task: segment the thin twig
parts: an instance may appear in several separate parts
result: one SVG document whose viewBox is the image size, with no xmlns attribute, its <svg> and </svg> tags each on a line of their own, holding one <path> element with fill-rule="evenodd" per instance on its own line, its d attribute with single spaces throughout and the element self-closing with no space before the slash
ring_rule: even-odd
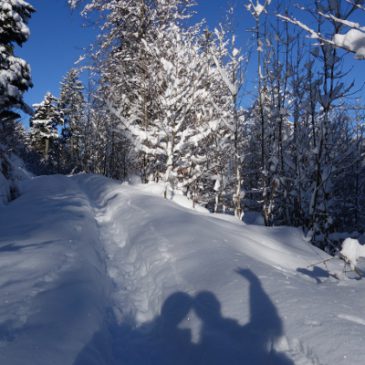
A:
<svg viewBox="0 0 365 365">
<path fill-rule="evenodd" d="M 312 264 L 306 267 L 309 268 L 322 264 L 326 264 L 325 263 L 331 260 L 336 259 L 336 257 L 333 257 L 326 259 L 316 263 Z"/>
</svg>

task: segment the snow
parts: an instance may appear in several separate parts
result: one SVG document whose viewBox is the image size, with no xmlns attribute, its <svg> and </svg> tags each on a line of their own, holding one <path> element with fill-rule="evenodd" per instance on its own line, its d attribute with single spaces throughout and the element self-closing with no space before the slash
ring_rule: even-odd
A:
<svg viewBox="0 0 365 365">
<path fill-rule="evenodd" d="M 365 32 L 357 29 L 351 29 L 345 34 L 336 34 L 333 39 L 333 41 L 337 47 L 343 48 L 355 53 L 357 59 L 365 59 Z"/>
<path fill-rule="evenodd" d="M 98 234 L 91 208 L 86 198 L 77 188 L 77 182 L 59 175 L 45 178 L 34 178 L 23 187 L 24 195 L 0 211 L 1 232 L 0 251 L 0 363 L 12 365 L 29 363 L 36 364 L 72 364 L 81 348 L 102 325 L 108 286 L 98 243 Z"/>
<path fill-rule="evenodd" d="M 266 12 L 266 7 L 271 4 L 271 0 L 266 0 L 264 4 L 262 4 L 258 1 L 256 1 L 256 5 L 254 4 L 252 0 L 251 0 L 249 4 L 246 6 L 249 11 L 256 17 L 259 18 L 262 13 Z"/>
<path fill-rule="evenodd" d="M 347 238 L 343 241 L 342 248 L 340 252 L 342 256 L 350 266 L 353 271 L 357 266 L 357 265 L 359 258 L 365 258 L 365 246 L 361 245 L 357 239 Z"/>
<path fill-rule="evenodd" d="M 190 200 L 178 190 L 172 191 L 168 189 L 167 199 L 181 206 L 186 208 L 190 208 L 198 212 L 202 212 L 209 213 L 207 209 L 201 206 L 197 205 L 193 209 L 193 204 L 192 200 Z M 162 197 L 164 193 L 165 188 L 164 184 L 159 184 L 151 182 L 147 184 L 140 184 L 138 188 L 139 191 L 144 193 Z"/>
<path fill-rule="evenodd" d="M 72 9 L 76 7 L 79 1 L 80 0 L 68 0 L 68 3 L 69 5 Z"/>
<path fill-rule="evenodd" d="M 28 37 L 30 33 L 29 29 L 27 25 L 24 20 L 27 18 L 30 12 L 34 11 L 30 4 L 22 0 L 11 0 L 3 1 L 0 2 L 1 20 L 5 24 L 11 18 L 13 22 L 13 27 L 12 31 L 14 32 L 23 33 L 23 36 Z"/>
<path fill-rule="evenodd" d="M 194 364 L 272 364 L 279 365 L 344 364 L 361 365 L 365 356 L 365 349 L 362 344 L 365 333 L 364 280 L 335 279 L 328 272 L 342 272 L 343 263 L 336 259 L 309 267 L 330 257 L 305 241 L 300 230 L 284 227 L 269 228 L 240 222 L 231 217 L 209 214 L 205 209 L 192 209 L 185 197 L 177 195 L 162 199 L 163 185 L 127 185 L 94 175 L 60 176 L 35 177 L 23 183 L 22 196 L 6 206 L 0 207 L 0 363 L 8 365 L 29 364 L 45 365 Z"/>
</svg>

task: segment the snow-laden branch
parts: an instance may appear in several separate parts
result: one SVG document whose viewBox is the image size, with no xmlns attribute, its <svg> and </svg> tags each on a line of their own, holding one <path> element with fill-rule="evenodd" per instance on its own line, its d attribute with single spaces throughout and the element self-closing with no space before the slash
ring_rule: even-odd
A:
<svg viewBox="0 0 365 365">
<path fill-rule="evenodd" d="M 365 33 L 359 30 L 355 29 L 351 29 L 345 34 L 335 34 L 333 40 L 337 47 L 342 48 L 355 54 L 356 59 L 365 59 Z"/>
<path fill-rule="evenodd" d="M 305 24 L 298 20 L 297 19 L 286 16 L 279 14 L 278 13 L 277 17 L 283 20 L 291 23 L 297 26 L 298 26 L 310 34 L 310 38 L 319 40 L 323 43 L 333 45 L 331 46 L 336 46 L 336 45 L 333 41 L 328 39 L 324 37 L 319 33 L 315 31 Z"/>
<path fill-rule="evenodd" d="M 263 13 L 266 13 L 266 9 L 269 4 L 270 6 L 271 0 L 265 0 L 264 4 L 262 4 L 258 1 L 256 1 L 256 5 L 254 4 L 252 0 L 250 0 L 248 5 L 246 7 L 249 12 L 256 18 L 261 17 L 259 16 Z"/>
<path fill-rule="evenodd" d="M 301 28 L 310 34 L 310 38 L 319 40 L 322 44 L 326 44 L 330 45 L 334 47 L 341 48 L 347 51 L 355 53 L 357 59 L 365 59 L 365 27 L 360 26 L 360 24 L 353 22 L 337 18 L 332 15 L 328 15 L 321 13 L 319 14 L 324 17 L 341 23 L 351 28 L 346 34 L 335 34 L 332 40 L 325 37 L 321 34 L 315 31 L 308 26 L 297 19 L 282 15 L 278 14 L 278 18 L 291 23 Z"/>
<path fill-rule="evenodd" d="M 226 72 L 221 66 L 217 58 L 213 53 L 212 55 L 213 59 L 218 71 L 227 87 L 228 87 L 232 96 L 236 96 L 238 93 L 238 86 L 230 81 L 228 76 Z"/>
<path fill-rule="evenodd" d="M 115 108 L 110 101 L 111 100 L 106 100 L 106 104 L 108 111 L 114 115 L 114 116 L 118 118 L 122 125 L 129 130 L 129 131 L 136 139 L 142 143 L 143 141 L 148 139 L 149 136 L 146 131 L 144 131 L 135 124 L 135 123 L 138 119 L 138 117 L 132 117 L 129 119 L 125 118 L 122 114 L 123 114 L 123 110 L 120 108 Z"/>
</svg>

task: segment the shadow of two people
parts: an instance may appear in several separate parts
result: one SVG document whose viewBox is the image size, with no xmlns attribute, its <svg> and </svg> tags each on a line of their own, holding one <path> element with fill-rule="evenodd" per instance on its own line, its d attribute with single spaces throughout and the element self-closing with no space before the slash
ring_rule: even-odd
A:
<svg viewBox="0 0 365 365">
<path fill-rule="evenodd" d="M 248 269 L 238 269 L 237 273 L 249 282 L 249 295 L 250 319 L 247 324 L 241 325 L 234 319 L 224 318 L 221 313 L 221 304 L 215 295 L 208 291 L 202 291 L 193 297 L 183 292 L 175 292 L 166 299 L 162 307 L 160 316 L 138 330 L 138 332 L 125 340 L 134 344 L 128 347 L 136 358 L 130 362 L 125 363 L 138 364 L 164 365 L 171 364 L 192 365 L 196 364 L 203 365 L 243 364 L 252 365 L 293 365 L 292 361 L 283 354 L 276 351 L 273 344 L 283 335 L 282 323 L 274 305 L 263 289 L 260 280 Z M 191 329 L 179 328 L 179 326 L 193 309 L 201 321 L 201 330 L 199 343 L 193 343 Z"/>
<path fill-rule="evenodd" d="M 112 319 L 107 327 L 109 335 L 105 338 L 105 328 L 94 335 L 92 340 L 84 347 L 75 360 L 74 365 L 126 365 L 274 365 L 295 365 L 284 353 L 277 352 L 274 345 L 283 334 L 282 322 L 274 305 L 264 290 L 258 277 L 251 271 L 247 269 L 239 269 L 235 272 L 249 282 L 249 322 L 244 325 L 240 325 L 237 320 L 223 317 L 221 311 L 221 304 L 215 295 L 208 291 L 201 291 L 193 297 L 183 292 L 175 292 L 166 299 L 161 309 L 161 314 L 152 321 L 140 327 L 126 324 L 118 325 L 116 320 Z M 201 329 L 198 343 L 193 341 L 191 330 L 186 328 L 179 328 L 183 321 L 189 318 L 190 311 L 194 311 L 201 322 Z M 106 353 L 105 348 L 111 348 L 110 353 Z"/>
</svg>

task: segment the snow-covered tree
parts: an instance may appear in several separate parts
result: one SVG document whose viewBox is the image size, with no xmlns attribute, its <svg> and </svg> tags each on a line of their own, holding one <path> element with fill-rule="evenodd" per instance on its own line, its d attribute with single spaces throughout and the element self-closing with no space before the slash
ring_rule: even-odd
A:
<svg viewBox="0 0 365 365">
<path fill-rule="evenodd" d="M 109 105 L 112 113 L 115 106 L 118 110 L 119 128 L 127 134 L 135 147 L 138 156 L 137 163 L 141 172 L 142 180 L 147 181 L 154 169 L 150 153 L 154 149 L 148 149 L 150 143 L 142 139 L 143 131 L 151 127 L 151 115 L 154 109 L 152 106 L 153 92 L 151 83 L 149 63 L 150 58 L 146 45 L 152 42 L 156 37 L 153 24 L 155 23 L 156 11 L 150 7 L 148 1 L 138 1 L 134 2 L 126 1 L 92 1 L 84 8 L 84 14 L 97 10 L 101 15 L 105 16 L 101 32 L 99 46 L 93 57 L 95 64 L 94 70 L 98 75 L 100 86 L 97 97 L 103 99 L 103 105 Z"/>
<path fill-rule="evenodd" d="M 350 110 L 346 97 L 352 92 L 353 83 L 345 83 L 345 73 L 342 69 L 342 56 L 338 48 L 343 48 L 351 51 L 350 47 L 342 46 L 340 40 L 349 39 L 356 26 L 348 20 L 355 11 L 362 8 L 362 1 L 337 1 L 322 0 L 313 2 L 308 7 L 316 22 L 314 30 L 287 13 L 278 17 L 310 33 L 310 38 L 317 40 L 313 48 L 308 51 L 309 56 L 300 67 L 301 60 L 297 62 L 292 79 L 293 93 L 292 111 L 294 119 L 293 143 L 290 149 L 294 153 L 295 179 L 296 183 L 290 191 L 291 199 L 296 207 L 294 215 L 297 221 L 309 228 L 313 239 L 321 246 L 333 251 L 333 246 L 329 237 L 330 232 L 352 226 L 357 219 L 349 210 L 345 220 L 343 212 L 351 205 L 352 212 L 357 212 L 357 202 L 347 188 L 352 185 L 351 191 L 359 191 L 358 186 L 360 170 L 358 169 L 361 158 L 358 150 L 359 134 L 354 132 L 354 123 L 349 112 L 344 112 L 344 104 Z M 361 52 L 361 37 L 358 32 L 352 40 L 359 46 L 354 52 Z M 349 179 L 356 165 L 356 180 Z M 343 34 L 347 27 L 353 28 L 349 33 Z M 345 200 L 343 194 L 347 195 L 347 203 Z"/>
<path fill-rule="evenodd" d="M 63 118 L 64 122 L 62 132 L 62 138 L 64 145 L 64 149 L 65 157 L 69 157 L 67 164 L 71 170 L 74 170 L 81 167 L 82 155 L 82 149 L 84 134 L 85 110 L 84 87 L 79 77 L 79 71 L 75 69 L 71 69 L 67 74 L 61 84 L 61 89 L 59 101 L 59 107 L 63 114 Z"/>
<path fill-rule="evenodd" d="M 58 99 L 48 92 L 45 96 L 43 101 L 39 104 L 34 104 L 33 107 L 35 110 L 30 120 L 31 134 L 31 143 L 33 147 L 38 153 L 42 154 L 44 159 L 47 160 L 51 151 L 59 137 L 58 128 L 59 126 L 63 125 L 63 115 L 58 105 Z"/>
<path fill-rule="evenodd" d="M 212 57 L 218 73 L 227 90 L 229 97 L 225 106 L 225 114 L 223 117 L 229 136 L 229 143 L 226 143 L 225 148 L 231 152 L 232 156 L 229 162 L 231 168 L 227 171 L 227 184 L 231 185 L 232 191 L 232 201 L 234 208 L 234 213 L 237 218 L 242 219 L 243 215 L 242 198 L 244 198 L 242 169 L 243 167 L 243 155 L 244 133 L 242 114 L 240 117 L 239 96 L 239 92 L 243 85 L 243 57 L 240 50 L 236 46 L 236 38 L 234 34 L 227 33 L 221 25 L 220 29 L 215 29 L 215 35 L 218 44 L 216 50 L 211 49 Z"/>
<path fill-rule="evenodd" d="M 255 22 L 254 32 L 256 45 L 257 59 L 257 74 L 258 92 L 256 109 L 258 118 L 260 125 L 260 130 L 259 134 L 260 142 L 260 158 L 261 164 L 260 168 L 261 172 L 260 180 L 260 189 L 262 193 L 262 210 L 266 226 L 270 224 L 271 209 L 270 198 L 270 186 L 268 164 L 269 159 L 267 151 L 267 140 L 271 138 L 268 135 L 268 116 L 271 112 L 268 102 L 267 83 L 267 73 L 264 50 L 265 50 L 267 27 L 264 25 L 264 35 L 262 31 L 263 15 L 267 12 L 267 8 L 271 2 L 270 0 L 266 1 L 262 4 L 257 0 L 256 3 L 250 0 L 246 6 L 247 9 L 253 17 Z"/>
<path fill-rule="evenodd" d="M 119 128 L 130 140 L 138 157 L 137 160 L 143 181 L 163 179 L 166 183 L 166 188 L 178 185 L 190 193 L 200 173 L 203 160 L 197 147 L 201 138 L 205 138 L 207 133 L 202 125 L 205 119 L 198 116 L 203 114 L 199 109 L 203 103 L 204 91 L 206 87 L 203 83 L 204 67 L 199 57 L 199 48 L 196 37 L 197 29 L 184 30 L 178 22 L 186 17 L 184 10 L 185 1 L 171 1 L 157 1 L 153 4 L 147 1 L 133 2 L 119 2 L 117 7 L 114 3 L 98 3 L 102 10 L 109 9 L 103 29 L 105 30 L 98 55 L 102 60 L 100 66 L 100 81 L 106 103 L 109 107 L 111 113 L 119 119 Z M 96 9 L 96 1 L 89 4 L 88 10 Z M 191 156 L 189 164 L 186 156 Z M 193 149 L 196 158 L 191 155 Z"/>
<path fill-rule="evenodd" d="M 159 111 L 156 122 L 162 152 L 166 161 L 163 174 L 165 184 L 169 184 L 172 189 L 176 186 L 187 189 L 194 201 L 198 192 L 197 185 L 203 173 L 203 167 L 206 157 L 204 151 L 199 147 L 211 132 L 213 121 L 207 119 L 207 113 L 205 108 L 204 101 L 208 93 L 205 82 L 205 65 L 201 60 L 199 48 L 194 39 L 192 30 L 184 32 L 175 24 L 171 24 L 166 30 L 166 34 L 161 40 L 159 47 L 163 55 L 158 65 L 159 71 L 156 78 Z M 180 176 L 179 171 L 185 171 L 184 175 Z"/>
<path fill-rule="evenodd" d="M 20 108 L 29 111 L 23 100 L 23 94 L 28 88 L 32 86 L 29 65 L 22 59 L 15 57 L 14 52 L 15 44 L 22 45 L 28 38 L 30 33 L 27 24 L 30 17 L 34 10 L 32 6 L 24 1 L 0 1 L 0 123 L 5 125 L 1 126 L 2 130 L 2 137 L 5 138 L 4 133 L 9 133 L 10 124 L 14 122 L 19 116 L 13 111 Z M 11 138 L 11 136 L 7 136 L 6 138 Z"/>
<path fill-rule="evenodd" d="M 0 135 L 0 183 L 1 187 L 0 196 L 0 200 L 3 201 L 13 197 L 16 189 L 14 183 L 10 153 L 14 151 L 14 147 L 18 147 L 23 141 L 17 140 L 19 128 L 16 122 L 19 116 L 14 110 L 21 109 L 29 113 L 31 109 L 26 106 L 23 100 L 23 93 L 32 86 L 30 72 L 30 68 L 26 61 L 15 56 L 14 51 L 16 45 L 21 45 L 28 39 L 29 35 L 28 21 L 34 10 L 30 4 L 22 0 L 1 0 L 0 3 Z"/>
<path fill-rule="evenodd" d="M 7 0 L 5 1 L 0 1 L 0 119 L 9 117 L 9 113 L 15 108 L 19 108 L 26 109 L 23 99 L 23 94 L 31 85 L 30 69 L 27 63 L 23 60 L 14 56 L 14 44 L 22 45 L 29 38 L 29 30 L 27 23 L 34 10 L 32 6 L 23 0 Z"/>
</svg>

